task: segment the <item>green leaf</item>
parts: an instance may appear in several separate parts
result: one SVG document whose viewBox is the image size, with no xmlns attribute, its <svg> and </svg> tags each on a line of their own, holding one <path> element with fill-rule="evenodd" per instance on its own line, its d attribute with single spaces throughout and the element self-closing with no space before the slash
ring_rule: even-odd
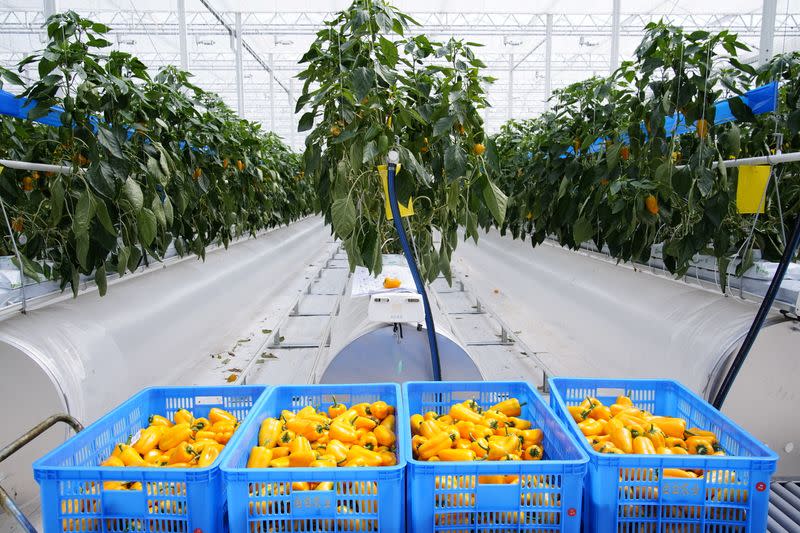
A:
<svg viewBox="0 0 800 533">
<path fill-rule="evenodd" d="M 109 235 L 116 236 L 117 232 L 109 215 L 107 207 L 105 203 L 101 198 L 95 202 L 95 208 L 97 217 L 103 227 L 108 233 Z"/>
<path fill-rule="evenodd" d="M 132 246 L 129 249 L 128 261 L 127 262 L 127 267 L 129 271 L 133 272 L 137 269 L 140 262 L 142 256 L 141 252 L 138 247 Z"/>
<path fill-rule="evenodd" d="M 174 212 L 172 204 L 170 198 L 166 196 L 163 206 L 165 216 L 166 226 L 170 228 L 173 224 L 174 218 Z"/>
<path fill-rule="evenodd" d="M 351 72 L 351 80 L 356 100 L 361 101 L 375 86 L 375 72 L 365 67 L 358 67 Z"/>
<path fill-rule="evenodd" d="M 609 172 L 611 172 L 617 167 L 619 159 L 619 154 L 623 144 L 618 143 L 614 143 L 607 149 L 606 153 L 607 167 Z"/>
<path fill-rule="evenodd" d="M 117 272 L 120 277 L 123 276 L 127 268 L 128 259 L 130 254 L 130 251 L 128 247 L 124 245 L 120 245 L 118 250 L 117 257 Z"/>
<path fill-rule="evenodd" d="M 388 66 L 393 68 L 397 64 L 399 57 L 397 49 L 395 44 L 384 37 L 382 35 L 379 40 L 379 45 Z"/>
<path fill-rule="evenodd" d="M 134 213 L 138 213 L 143 207 L 144 200 L 142 191 L 137 181 L 130 177 L 123 183 L 123 197 L 128 203 L 131 209 Z"/>
<path fill-rule="evenodd" d="M 87 265 L 89 246 L 90 248 L 90 241 L 88 232 L 85 232 L 75 235 L 76 243 L 76 252 L 79 263 L 82 268 L 88 269 L 88 263 Z"/>
<path fill-rule="evenodd" d="M 105 265 L 101 265 L 96 269 L 95 274 L 95 282 L 98 288 L 98 292 L 101 297 L 105 295 L 107 291 L 107 279 L 106 274 Z"/>
<path fill-rule="evenodd" d="M 665 184 L 671 186 L 670 179 L 670 173 L 673 167 L 673 163 L 670 161 L 665 161 L 656 168 L 654 177 L 657 182 Z"/>
<path fill-rule="evenodd" d="M 455 123 L 456 117 L 451 116 L 447 116 L 437 120 L 434 126 L 433 133 L 434 137 L 438 137 L 445 133 L 449 133 Z"/>
<path fill-rule="evenodd" d="M 159 197 L 154 197 L 151 205 L 151 209 L 155 216 L 157 222 L 159 226 L 166 229 L 167 224 L 166 217 L 163 205 Z"/>
<path fill-rule="evenodd" d="M 797 135 L 800 131 L 800 108 L 790 113 L 787 120 L 787 125 L 789 128 L 792 135 Z"/>
<path fill-rule="evenodd" d="M 137 215 L 137 224 L 139 240 L 145 246 L 149 246 L 155 238 L 157 229 L 157 221 L 154 212 L 146 208 L 142 208 Z"/>
<path fill-rule="evenodd" d="M 486 204 L 493 216 L 497 224 L 500 225 L 504 222 L 505 218 L 508 199 L 507 197 L 494 182 L 487 178 L 482 191 L 484 200 Z"/>
<path fill-rule="evenodd" d="M 593 227 L 590 221 L 584 217 L 580 217 L 575 223 L 573 227 L 573 239 L 576 245 L 583 243 L 591 239 L 594 233 Z"/>
<path fill-rule="evenodd" d="M 120 159 L 125 159 L 121 145 L 117 136 L 109 129 L 101 125 L 98 129 L 97 134 L 97 141 L 110 152 L 113 157 Z"/>
<path fill-rule="evenodd" d="M 63 214 L 64 200 L 64 195 L 65 193 L 61 178 L 59 178 L 54 181 L 50 189 L 51 195 L 51 209 L 49 219 L 49 223 L 52 227 L 56 227 L 59 223 Z"/>
<path fill-rule="evenodd" d="M 362 163 L 367 164 L 371 163 L 373 159 L 379 155 L 378 147 L 375 141 L 373 140 L 366 143 L 363 150 Z"/>
<path fill-rule="evenodd" d="M 91 197 L 88 191 L 84 190 L 81 195 L 76 205 L 73 220 L 72 228 L 76 238 L 87 233 L 92 219 L 95 213 L 95 208 Z M 88 247 L 88 239 L 87 241 L 87 249 Z"/>
<path fill-rule="evenodd" d="M 332 204 L 331 209 L 331 215 L 333 227 L 338 237 L 344 240 L 348 238 L 355 229 L 357 216 L 355 206 L 351 198 L 349 196 L 335 200 Z"/>
<path fill-rule="evenodd" d="M 738 121 L 743 122 L 755 122 L 756 118 L 751 109 L 742 99 L 742 98 L 738 96 L 727 100 L 731 111 Z"/>
<path fill-rule="evenodd" d="M 299 121 L 297 131 L 301 132 L 309 130 L 313 127 L 314 121 L 314 116 L 315 116 L 313 112 L 305 112 L 301 117 Z"/>
<path fill-rule="evenodd" d="M 466 154 L 464 149 L 460 145 L 456 144 L 448 147 L 445 153 L 444 163 L 448 181 L 449 180 L 454 180 L 466 175 Z"/>
</svg>

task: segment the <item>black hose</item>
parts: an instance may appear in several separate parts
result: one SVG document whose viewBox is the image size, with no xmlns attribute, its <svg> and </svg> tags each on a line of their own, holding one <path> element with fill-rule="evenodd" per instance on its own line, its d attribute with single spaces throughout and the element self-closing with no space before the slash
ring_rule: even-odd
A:
<svg viewBox="0 0 800 533">
<path fill-rule="evenodd" d="M 425 319 L 430 350 L 431 354 L 433 377 L 434 381 L 441 381 L 441 368 L 435 327 L 429 302 L 425 288 L 405 232 L 399 210 L 395 184 L 396 164 L 389 162 L 387 168 L 387 175 L 389 199 L 394 224 L 402 248 L 417 289 L 422 298 L 425 314 Z"/>
<path fill-rule="evenodd" d="M 790 237 L 776 271 L 754 320 L 742 344 L 714 398 L 713 402 L 714 408 L 721 409 L 724 402 L 760 331 L 780 288 L 782 281 L 800 243 L 800 214 L 798 214 L 793 231 Z"/>
</svg>

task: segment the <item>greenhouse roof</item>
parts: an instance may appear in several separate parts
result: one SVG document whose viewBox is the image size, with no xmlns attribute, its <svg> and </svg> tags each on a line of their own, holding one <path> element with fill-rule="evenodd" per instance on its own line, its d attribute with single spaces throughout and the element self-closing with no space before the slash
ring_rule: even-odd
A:
<svg viewBox="0 0 800 533">
<path fill-rule="evenodd" d="M 614 0 L 568 2 L 511 0 L 496 2 L 481 0 L 397 0 L 394 4 L 422 24 L 417 30 L 439 41 L 452 36 L 484 44 L 476 53 L 488 66 L 488 74 L 498 79 L 489 90 L 490 107 L 483 112 L 489 131 L 496 131 L 507 119 L 534 117 L 546 109 L 546 93 L 593 75 L 606 75 L 618 61 L 631 57 L 646 23 L 664 18 L 687 28 L 731 29 L 753 48 L 753 59 L 757 55 L 762 25 L 762 0 L 661 1 L 620 1 L 618 55 L 612 63 Z M 294 147 L 302 146 L 302 134 L 296 134 L 294 106 L 301 84 L 293 78 L 303 67 L 297 63 L 330 13 L 348 6 L 350 0 L 214 0 L 185 0 L 187 64 L 198 85 L 218 93 L 237 110 L 236 47 L 229 29 L 235 29 L 237 12 L 241 14 L 244 49 L 242 59 L 243 103 L 239 113 L 279 133 Z M 181 65 L 179 1 L 131 0 L 62 0 L 0 1 L 0 65 L 9 66 L 41 47 L 44 9 L 73 10 L 111 27 L 112 48 L 131 52 L 153 69 L 169 64 Z M 797 49 L 800 38 L 800 4 L 791 0 L 777 0 L 773 53 Z"/>
</svg>

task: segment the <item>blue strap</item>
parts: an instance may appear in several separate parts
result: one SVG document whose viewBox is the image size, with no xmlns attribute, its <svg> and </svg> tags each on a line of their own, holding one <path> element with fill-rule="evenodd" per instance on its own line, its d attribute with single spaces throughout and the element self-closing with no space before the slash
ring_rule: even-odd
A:
<svg viewBox="0 0 800 533">
<path fill-rule="evenodd" d="M 753 114 L 757 115 L 775 111 L 778 105 L 778 82 L 772 82 L 747 92 L 741 96 L 743 103 L 750 108 Z M 686 124 L 684 114 L 678 113 L 665 119 L 664 126 L 667 138 L 695 131 L 695 126 Z M 715 116 L 713 125 L 735 122 L 736 118 L 730 108 L 729 99 L 720 101 L 715 104 Z M 590 145 L 583 153 L 587 154 L 599 152 L 605 147 L 606 138 L 599 138 Z M 618 136 L 618 141 L 623 144 L 629 144 L 630 139 L 628 133 L 623 133 Z M 575 153 L 574 147 L 569 147 L 562 158 Z M 641 127 L 646 139 L 647 135 L 646 127 L 642 123 Z"/>
</svg>

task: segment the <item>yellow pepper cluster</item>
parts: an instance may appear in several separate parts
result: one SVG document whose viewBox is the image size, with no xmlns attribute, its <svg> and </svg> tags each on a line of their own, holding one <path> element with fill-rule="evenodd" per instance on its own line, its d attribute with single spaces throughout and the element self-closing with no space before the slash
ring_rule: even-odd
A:
<svg viewBox="0 0 800 533">
<path fill-rule="evenodd" d="M 172 420 L 159 415 L 154 415 L 149 418 L 149 426 L 141 431 L 136 439 L 129 444 L 120 443 L 115 446 L 112 453 L 99 465 L 111 467 L 167 467 L 174 468 L 207 467 L 214 463 L 222 450 L 238 427 L 239 422 L 233 414 L 223 409 L 212 408 L 207 418 L 195 418 L 192 413 L 185 409 L 177 411 Z M 107 481 L 103 487 L 107 490 L 124 489 L 141 490 L 141 484 Z"/>
<path fill-rule="evenodd" d="M 320 411 L 309 405 L 296 412 L 283 410 L 278 418 L 266 418 L 261 424 L 258 436 L 258 445 L 252 448 L 248 460 L 247 467 L 252 468 L 393 466 L 397 463 L 394 407 L 383 401 L 356 404 L 350 407 L 335 401 L 326 411 Z M 293 490 L 331 490 L 332 482 L 310 483 L 300 482 Z"/>
<path fill-rule="evenodd" d="M 541 429 L 533 428 L 531 421 L 520 418 L 522 404 L 514 397 L 493 405 L 485 410 L 474 400 L 453 404 L 447 414 L 440 415 L 432 411 L 410 416 L 413 458 L 424 461 L 474 461 L 478 460 L 499 461 L 541 460 L 544 452 L 542 445 L 543 433 Z"/>
<path fill-rule="evenodd" d="M 579 405 L 568 407 L 570 414 L 594 450 L 600 453 L 623 454 L 664 454 L 725 456 L 725 452 L 714 433 L 697 428 L 687 428 L 687 422 L 684 418 L 658 416 L 634 406 L 632 400 L 626 396 L 619 396 L 612 405 L 606 406 L 596 398 L 588 397 Z M 664 477 L 697 477 L 698 473 L 689 469 L 664 469 Z"/>
</svg>

